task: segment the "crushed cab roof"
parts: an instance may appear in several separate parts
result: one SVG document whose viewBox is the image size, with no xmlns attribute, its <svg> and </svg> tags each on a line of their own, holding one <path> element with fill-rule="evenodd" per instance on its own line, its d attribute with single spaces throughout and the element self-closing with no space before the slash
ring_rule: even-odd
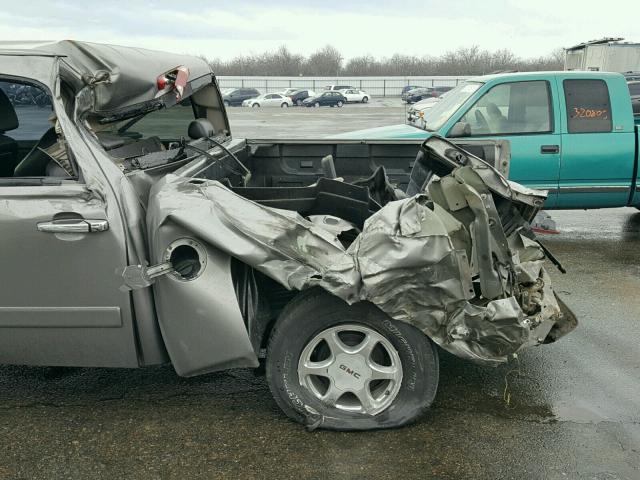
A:
<svg viewBox="0 0 640 480">
<path fill-rule="evenodd" d="M 0 50 L 0 55 L 31 56 L 55 56 L 64 57 L 64 62 L 69 65 L 76 79 L 87 85 L 93 85 L 95 93 L 93 109 L 96 112 L 108 112 L 125 108 L 152 100 L 158 92 L 157 83 L 158 76 L 174 70 L 178 67 L 186 67 L 189 71 L 189 81 L 213 74 L 206 61 L 198 57 L 131 47 L 67 40 L 44 44 L 33 44 L 33 48 L 17 47 L 12 45 Z"/>
</svg>

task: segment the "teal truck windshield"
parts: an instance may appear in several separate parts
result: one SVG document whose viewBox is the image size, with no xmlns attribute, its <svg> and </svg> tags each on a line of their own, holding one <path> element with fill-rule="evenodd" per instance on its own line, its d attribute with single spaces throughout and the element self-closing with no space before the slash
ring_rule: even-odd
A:
<svg viewBox="0 0 640 480">
<path fill-rule="evenodd" d="M 469 98 L 475 91 L 479 89 L 482 83 L 476 82 L 466 82 L 456 87 L 452 90 L 429 110 L 426 120 L 425 129 L 429 131 L 435 131 L 440 129 L 444 124 Z"/>
</svg>

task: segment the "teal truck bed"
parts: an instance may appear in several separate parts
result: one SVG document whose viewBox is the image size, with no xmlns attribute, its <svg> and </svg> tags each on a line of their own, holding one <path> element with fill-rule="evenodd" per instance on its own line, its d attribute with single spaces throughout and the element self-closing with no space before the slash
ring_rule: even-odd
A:
<svg viewBox="0 0 640 480">
<path fill-rule="evenodd" d="M 471 79 L 458 86 L 425 114 L 425 130 L 409 125 L 395 125 L 346 133 L 337 137 L 363 140 L 400 139 L 424 139 L 434 135 L 452 138 L 461 137 L 510 140 L 512 161 L 509 178 L 533 188 L 548 190 L 549 195 L 544 208 L 579 209 L 630 206 L 640 207 L 638 155 L 640 117 L 634 117 L 628 88 L 624 76 L 614 73 L 592 72 L 530 72 L 490 75 Z"/>
</svg>

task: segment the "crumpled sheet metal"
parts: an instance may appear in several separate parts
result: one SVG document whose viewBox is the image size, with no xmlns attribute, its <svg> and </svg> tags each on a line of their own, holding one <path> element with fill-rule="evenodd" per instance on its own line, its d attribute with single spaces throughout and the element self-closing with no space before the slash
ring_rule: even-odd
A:
<svg viewBox="0 0 640 480">
<path fill-rule="evenodd" d="M 190 181 L 173 175 L 167 175 L 154 188 L 151 193 L 150 209 L 147 215 L 149 232 L 156 231 L 164 222 L 173 222 L 189 230 L 197 237 L 260 271 L 290 289 L 302 290 L 316 285 L 321 286 L 350 303 L 358 301 L 361 282 L 352 257 L 347 254 L 335 234 L 305 219 L 295 212 L 267 207 L 241 197 L 215 180 L 204 183 Z"/>
<path fill-rule="evenodd" d="M 509 238 L 519 280 L 530 284 L 527 307 L 533 312 L 536 306 L 542 307 L 537 315 L 527 315 L 513 293 L 491 301 L 478 299 L 472 285 L 473 268 L 466 251 L 452 241 L 461 232 L 461 224 L 449 213 L 423 194 L 389 203 L 369 218 L 355 241 L 346 249 L 332 232 L 294 212 L 264 206 L 239 196 L 217 181 L 191 180 L 168 174 L 154 189 L 147 218 L 149 231 L 154 231 L 167 222 L 174 222 L 191 231 L 197 238 L 214 246 L 265 274 L 289 289 L 301 290 L 318 286 L 350 303 L 365 300 L 372 302 L 393 318 L 416 326 L 444 349 L 463 358 L 492 363 L 504 362 L 521 348 L 542 342 L 556 322 L 561 321 L 561 313 L 542 263 L 543 253 L 537 243 L 515 231 Z"/>
</svg>

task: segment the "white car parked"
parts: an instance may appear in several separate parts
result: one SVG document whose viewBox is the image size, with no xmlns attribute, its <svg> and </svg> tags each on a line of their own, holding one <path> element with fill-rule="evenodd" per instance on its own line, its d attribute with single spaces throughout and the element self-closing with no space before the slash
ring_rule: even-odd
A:
<svg viewBox="0 0 640 480">
<path fill-rule="evenodd" d="M 367 103 L 370 97 L 369 93 L 356 89 L 345 89 L 339 91 L 344 95 L 348 102 L 354 102 Z"/>
<path fill-rule="evenodd" d="M 338 90 L 339 91 L 349 89 L 355 89 L 356 87 L 349 85 L 344 85 L 330 84 L 332 85 L 327 85 L 323 87 L 323 90 L 326 91 Z"/>
<path fill-rule="evenodd" d="M 248 99 L 242 102 L 243 107 L 277 107 L 286 108 L 294 105 L 291 99 L 279 93 L 272 93 L 270 94 L 263 94 L 255 98 Z"/>
<path fill-rule="evenodd" d="M 276 92 L 277 93 L 278 93 L 285 96 L 289 96 L 293 93 L 299 90 L 300 90 L 300 88 L 296 88 L 290 87 L 292 88 L 288 88 L 282 91 Z"/>
</svg>

